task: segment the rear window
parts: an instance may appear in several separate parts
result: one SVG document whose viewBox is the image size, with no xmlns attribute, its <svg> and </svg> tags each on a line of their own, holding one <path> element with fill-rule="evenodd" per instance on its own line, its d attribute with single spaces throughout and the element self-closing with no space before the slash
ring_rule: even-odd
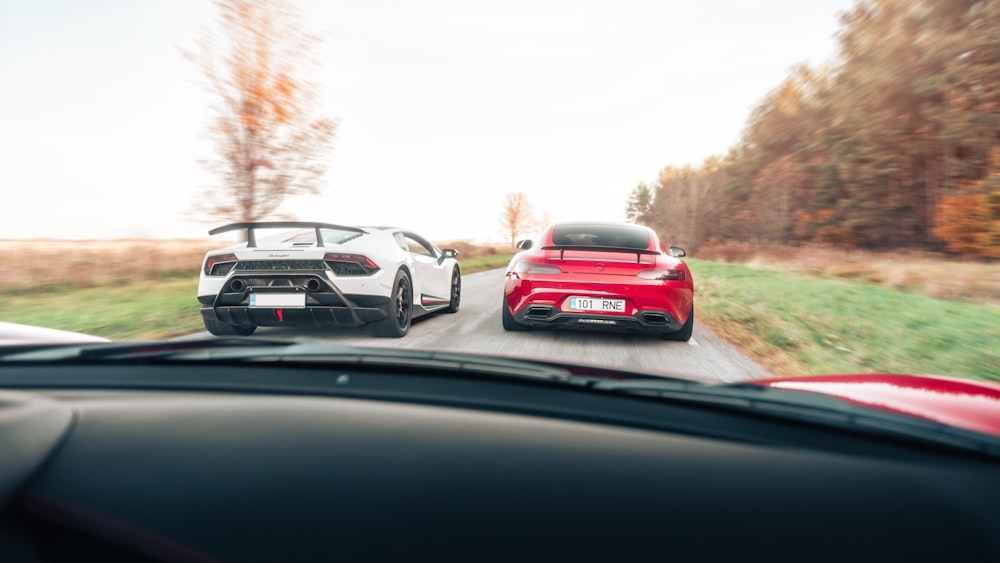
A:
<svg viewBox="0 0 1000 563">
<path fill-rule="evenodd" d="M 631 249 L 648 249 L 650 245 L 650 237 L 646 228 L 630 226 L 577 224 L 556 225 L 553 231 L 553 243 L 557 246 L 580 246 L 626 248 Z"/>
<path fill-rule="evenodd" d="M 341 244 L 357 237 L 362 234 L 355 231 L 348 231 L 324 228 L 320 230 L 324 244 Z M 281 242 L 294 244 L 311 243 L 316 243 L 315 230 L 311 230 L 301 231 L 294 233 L 289 236 L 287 234 L 283 236 Z"/>
</svg>

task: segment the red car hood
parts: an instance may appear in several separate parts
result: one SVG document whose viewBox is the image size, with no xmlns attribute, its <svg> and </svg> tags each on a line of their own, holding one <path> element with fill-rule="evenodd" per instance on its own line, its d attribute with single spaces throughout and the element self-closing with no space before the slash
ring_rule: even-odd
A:
<svg viewBox="0 0 1000 563">
<path fill-rule="evenodd" d="M 1000 383 L 935 376 L 880 374 L 857 374 L 853 375 L 828 375 L 754 380 L 749 383 L 777 388 L 813 392 L 837 397 L 853 403 L 888 411 L 916 416 L 957 427 L 989 434 L 1000 437 Z"/>
</svg>

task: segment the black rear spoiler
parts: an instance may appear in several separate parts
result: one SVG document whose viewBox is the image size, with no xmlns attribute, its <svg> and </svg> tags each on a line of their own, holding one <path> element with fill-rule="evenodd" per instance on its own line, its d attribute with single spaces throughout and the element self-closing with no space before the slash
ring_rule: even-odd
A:
<svg viewBox="0 0 1000 563">
<path fill-rule="evenodd" d="M 226 232 L 241 230 L 247 230 L 247 247 L 250 248 L 256 247 L 256 240 L 254 232 L 258 229 L 279 228 L 311 228 L 315 230 L 317 246 L 321 247 L 324 246 L 320 230 L 325 229 L 330 229 L 362 233 L 367 233 L 363 229 L 356 227 L 316 222 L 294 221 L 281 221 L 277 222 L 249 222 L 233 223 L 210 230 L 208 235 L 214 235 Z"/>
<path fill-rule="evenodd" d="M 560 250 L 560 260 L 564 259 L 565 251 L 570 250 L 608 252 L 633 253 L 636 254 L 637 262 L 641 262 L 641 255 L 659 255 L 660 251 L 647 249 L 638 249 L 631 247 L 603 246 L 594 245 L 551 245 L 542 247 L 541 250 Z"/>
</svg>

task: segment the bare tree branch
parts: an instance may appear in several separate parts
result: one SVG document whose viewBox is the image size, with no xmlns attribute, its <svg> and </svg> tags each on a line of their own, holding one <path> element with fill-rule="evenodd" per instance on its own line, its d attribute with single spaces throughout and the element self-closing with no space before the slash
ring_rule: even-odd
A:
<svg viewBox="0 0 1000 563">
<path fill-rule="evenodd" d="M 326 160 L 337 125 L 334 120 L 316 115 L 316 86 L 308 79 L 315 66 L 311 50 L 319 38 L 304 32 L 299 23 L 299 15 L 286 0 L 215 0 L 220 13 L 214 29 L 205 29 L 196 44 L 197 52 L 185 54 L 202 70 L 202 85 L 212 97 L 211 108 L 214 115 L 207 128 L 207 136 L 215 148 L 216 158 L 202 162 L 220 180 L 193 206 L 200 216 L 232 221 L 256 221 L 274 213 L 287 198 L 295 195 L 319 193 Z"/>
<path fill-rule="evenodd" d="M 531 206 L 527 199 L 527 195 L 522 192 L 513 192 L 506 194 L 505 204 L 500 217 L 500 223 L 505 233 L 509 235 L 511 246 L 514 246 L 517 235 L 533 227 L 535 222 Z"/>
</svg>

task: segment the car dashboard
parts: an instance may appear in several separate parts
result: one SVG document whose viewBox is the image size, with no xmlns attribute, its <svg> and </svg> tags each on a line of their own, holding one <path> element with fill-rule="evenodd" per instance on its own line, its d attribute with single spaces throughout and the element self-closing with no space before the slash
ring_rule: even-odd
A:
<svg viewBox="0 0 1000 563">
<path fill-rule="evenodd" d="M 635 560 L 730 560 L 745 558 L 786 561 L 905 560 L 1000 561 L 1000 463 L 994 458 L 724 409 L 561 386 L 544 381 L 456 377 L 449 373 L 410 373 L 405 367 L 331 369 L 327 366 L 117 364 L 13 365 L 0 370 L 0 500 L 0 552 L 4 561 L 342 561 Z"/>
</svg>

